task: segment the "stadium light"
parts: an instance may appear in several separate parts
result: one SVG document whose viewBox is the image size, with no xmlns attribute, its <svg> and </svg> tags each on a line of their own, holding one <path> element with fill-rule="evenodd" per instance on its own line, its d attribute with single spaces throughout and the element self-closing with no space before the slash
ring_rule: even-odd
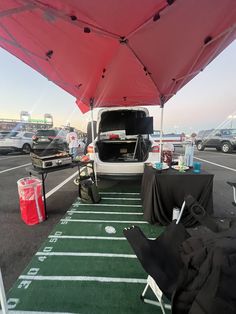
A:
<svg viewBox="0 0 236 314">
<path fill-rule="evenodd" d="M 233 126 L 233 120 L 236 119 L 236 115 L 230 115 L 229 114 L 228 119 L 230 119 L 230 127 L 232 130 Z"/>
</svg>

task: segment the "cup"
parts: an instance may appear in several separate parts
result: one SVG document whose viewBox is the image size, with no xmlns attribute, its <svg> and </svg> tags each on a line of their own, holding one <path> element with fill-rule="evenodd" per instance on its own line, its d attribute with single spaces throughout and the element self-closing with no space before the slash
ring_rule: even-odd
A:
<svg viewBox="0 0 236 314">
<path fill-rule="evenodd" d="M 173 208 L 172 216 L 172 220 L 177 220 L 179 216 L 180 212 L 180 209 L 176 207 Z"/>
<path fill-rule="evenodd" d="M 161 162 L 157 162 L 156 164 L 155 162 L 155 168 L 158 170 L 162 170 L 162 163 Z"/>
<path fill-rule="evenodd" d="M 193 165 L 193 172 L 196 173 L 200 173 L 201 171 L 201 162 L 194 162 Z"/>
</svg>

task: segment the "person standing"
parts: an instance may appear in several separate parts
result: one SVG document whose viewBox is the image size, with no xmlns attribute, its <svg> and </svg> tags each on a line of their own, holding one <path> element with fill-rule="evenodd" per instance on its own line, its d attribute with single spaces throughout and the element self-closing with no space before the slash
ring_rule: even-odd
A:
<svg viewBox="0 0 236 314">
<path fill-rule="evenodd" d="M 70 128 L 69 132 L 66 137 L 66 140 L 69 146 L 69 152 L 72 156 L 73 160 L 74 159 L 77 157 L 78 153 L 78 138 L 77 134 L 74 130 L 74 128 Z"/>
</svg>

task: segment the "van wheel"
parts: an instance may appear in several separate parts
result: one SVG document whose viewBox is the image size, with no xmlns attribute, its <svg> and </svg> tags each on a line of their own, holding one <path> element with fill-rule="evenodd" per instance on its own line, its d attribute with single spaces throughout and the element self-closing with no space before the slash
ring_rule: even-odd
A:
<svg viewBox="0 0 236 314">
<path fill-rule="evenodd" d="M 22 148 L 22 152 L 25 154 L 29 154 L 31 151 L 31 146 L 30 145 L 26 143 L 27 144 L 24 144 Z"/>
<path fill-rule="evenodd" d="M 198 142 L 197 144 L 197 148 L 199 151 L 203 151 L 205 148 L 202 142 Z"/>
<path fill-rule="evenodd" d="M 228 153 L 232 152 L 232 145 L 228 142 L 224 142 L 223 144 L 222 142 L 221 151 L 224 153 Z"/>
</svg>

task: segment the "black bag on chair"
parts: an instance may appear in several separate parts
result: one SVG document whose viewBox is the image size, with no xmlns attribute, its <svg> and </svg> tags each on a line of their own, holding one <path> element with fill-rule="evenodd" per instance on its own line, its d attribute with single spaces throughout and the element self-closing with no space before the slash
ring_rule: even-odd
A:
<svg viewBox="0 0 236 314">
<path fill-rule="evenodd" d="M 99 203 L 101 199 L 96 185 L 94 181 L 90 178 L 88 179 L 87 179 L 80 181 L 79 186 L 79 196 L 81 199 L 83 201 L 87 203 Z"/>
</svg>

